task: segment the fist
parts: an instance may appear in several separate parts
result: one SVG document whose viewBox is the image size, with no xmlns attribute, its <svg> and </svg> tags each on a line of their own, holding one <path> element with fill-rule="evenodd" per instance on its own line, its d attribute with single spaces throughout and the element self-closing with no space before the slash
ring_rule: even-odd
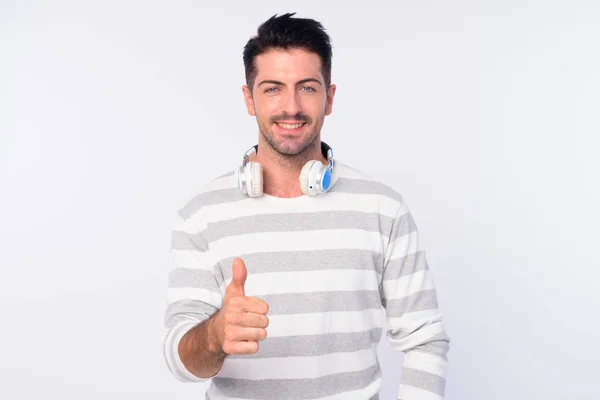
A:
<svg viewBox="0 0 600 400">
<path fill-rule="evenodd" d="M 254 297 L 246 297 L 244 288 L 247 275 L 246 267 L 242 259 L 237 258 L 233 261 L 232 270 L 232 279 L 226 290 L 222 307 L 217 318 L 217 334 L 220 347 L 228 355 L 251 354 L 258 352 L 258 342 L 265 339 L 267 335 L 266 327 L 270 324 L 267 316 L 268 304 L 264 301 Z"/>
</svg>

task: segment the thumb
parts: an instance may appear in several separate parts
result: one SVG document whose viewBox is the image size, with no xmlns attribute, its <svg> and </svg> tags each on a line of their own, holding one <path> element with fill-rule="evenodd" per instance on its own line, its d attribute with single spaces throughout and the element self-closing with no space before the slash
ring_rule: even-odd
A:
<svg viewBox="0 0 600 400">
<path fill-rule="evenodd" d="M 228 288 L 231 289 L 232 295 L 243 296 L 245 295 L 245 291 L 244 287 L 247 275 L 247 270 L 244 262 L 241 258 L 237 258 L 233 260 L 232 269 L 232 279 Z"/>
</svg>

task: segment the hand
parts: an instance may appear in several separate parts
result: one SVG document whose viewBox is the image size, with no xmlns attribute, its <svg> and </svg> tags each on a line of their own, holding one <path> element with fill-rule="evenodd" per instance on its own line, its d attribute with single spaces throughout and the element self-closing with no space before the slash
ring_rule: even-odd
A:
<svg viewBox="0 0 600 400">
<path fill-rule="evenodd" d="M 245 296 L 245 291 L 244 287 L 247 275 L 247 270 L 242 258 L 237 258 L 233 261 L 232 270 L 232 279 L 226 290 L 223 305 L 215 322 L 220 348 L 227 354 L 252 354 L 258 352 L 258 342 L 265 339 L 267 335 L 266 328 L 269 322 L 266 315 L 269 307 L 266 302 L 258 298 Z"/>
</svg>

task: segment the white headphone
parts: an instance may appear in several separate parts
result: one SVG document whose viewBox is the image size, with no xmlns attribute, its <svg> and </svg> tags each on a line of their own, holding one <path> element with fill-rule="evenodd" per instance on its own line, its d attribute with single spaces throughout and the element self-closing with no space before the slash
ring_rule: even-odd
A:
<svg viewBox="0 0 600 400">
<path fill-rule="evenodd" d="M 303 167 L 299 177 L 301 190 L 305 195 L 314 196 L 326 192 L 332 187 L 332 176 L 334 164 L 333 151 L 329 145 L 321 141 L 321 148 L 323 155 L 327 155 L 328 165 L 323 165 L 321 161 L 317 160 L 309 160 Z M 244 155 L 242 164 L 237 170 L 237 185 L 241 192 L 251 197 L 258 197 L 263 195 L 263 169 L 260 163 L 251 161 L 256 155 L 258 151 L 258 145 L 253 145 Z"/>
</svg>

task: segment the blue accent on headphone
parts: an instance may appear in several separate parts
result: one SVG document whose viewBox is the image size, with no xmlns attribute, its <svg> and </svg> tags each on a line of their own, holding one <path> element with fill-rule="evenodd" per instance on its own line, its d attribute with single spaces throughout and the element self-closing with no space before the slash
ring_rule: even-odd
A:
<svg viewBox="0 0 600 400">
<path fill-rule="evenodd" d="M 326 191 L 328 190 L 331 182 L 331 169 L 327 169 L 323 175 L 322 186 L 323 190 Z"/>
</svg>

